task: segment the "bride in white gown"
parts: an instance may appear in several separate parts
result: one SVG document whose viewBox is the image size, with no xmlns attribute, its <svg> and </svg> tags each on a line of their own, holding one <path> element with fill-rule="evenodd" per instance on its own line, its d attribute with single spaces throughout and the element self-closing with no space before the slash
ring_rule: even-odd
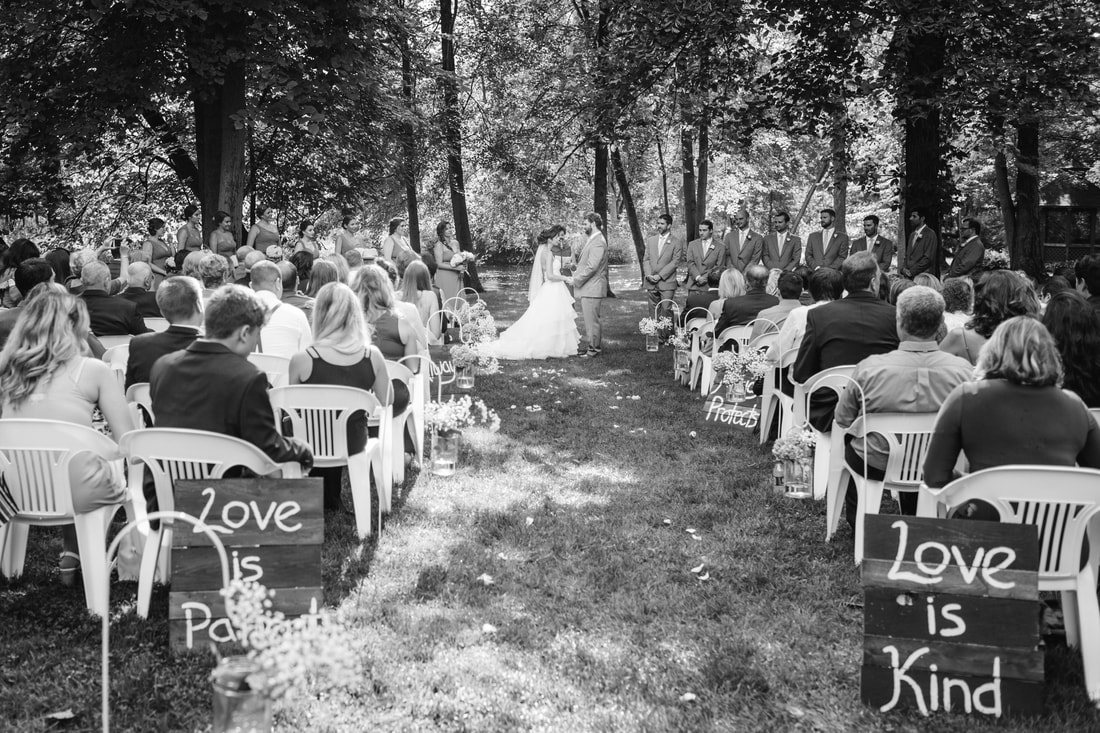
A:
<svg viewBox="0 0 1100 733">
<path fill-rule="evenodd" d="M 564 263 L 572 265 L 572 257 L 553 254 L 552 249 L 564 240 L 564 229 L 558 225 L 540 233 L 529 285 L 528 297 L 530 305 L 520 319 L 499 335 L 498 340 L 484 345 L 485 354 L 508 360 L 538 359 L 575 356 L 580 339 L 573 298 L 564 282 L 566 276 L 559 273 Z"/>
</svg>

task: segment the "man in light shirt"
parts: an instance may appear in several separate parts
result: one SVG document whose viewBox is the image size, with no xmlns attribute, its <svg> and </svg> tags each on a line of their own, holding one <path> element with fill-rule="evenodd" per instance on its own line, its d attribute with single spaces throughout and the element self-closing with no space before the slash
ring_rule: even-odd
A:
<svg viewBox="0 0 1100 733">
<path fill-rule="evenodd" d="M 847 234 L 842 231 L 837 231 L 835 225 L 835 210 L 826 208 L 819 211 L 819 219 L 822 229 L 809 235 L 806 248 L 806 265 L 815 270 L 821 267 L 827 267 L 839 270 L 841 265 L 848 254 L 849 242 Z"/>
<path fill-rule="evenodd" d="M 656 308 L 659 302 L 673 300 L 677 287 L 677 269 L 685 256 L 684 238 L 672 232 L 672 216 L 663 213 L 657 220 L 657 232 L 646 240 L 642 264 L 645 283 L 652 307 Z M 671 306 L 666 303 L 658 313 L 658 317 L 668 316 Z"/>
<path fill-rule="evenodd" d="M 772 223 L 775 231 L 767 235 L 764 239 L 764 244 L 761 256 L 763 266 L 769 270 L 773 269 L 792 270 L 799 265 L 802 251 L 802 244 L 799 237 L 789 232 L 790 216 L 784 211 L 779 211 L 772 216 Z"/>
<path fill-rule="evenodd" d="M 863 251 L 870 251 L 875 257 L 881 270 L 885 273 L 890 267 L 894 258 L 895 246 L 893 241 L 879 234 L 879 228 L 880 220 L 878 216 L 871 214 L 863 219 L 864 236 L 858 238 L 852 241 L 850 255 Z"/>
<path fill-rule="evenodd" d="M 267 312 L 267 320 L 260 333 L 259 350 L 266 354 L 272 354 L 289 358 L 309 347 L 312 343 L 312 335 L 308 319 L 300 309 L 282 302 L 283 287 L 281 274 L 278 265 L 267 260 L 256 263 L 251 270 L 251 287 L 256 293 Z"/>
<path fill-rule="evenodd" d="M 749 226 L 749 214 L 745 209 L 741 209 L 733 217 L 734 227 L 725 235 L 726 259 L 729 266 L 734 267 L 743 273 L 748 266 L 760 262 L 764 245 L 764 239 L 762 235 L 752 230 Z"/>
</svg>

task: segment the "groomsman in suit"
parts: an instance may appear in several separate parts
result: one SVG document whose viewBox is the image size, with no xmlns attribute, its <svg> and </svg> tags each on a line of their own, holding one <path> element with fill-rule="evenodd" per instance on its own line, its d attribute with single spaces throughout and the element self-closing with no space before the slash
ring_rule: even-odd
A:
<svg viewBox="0 0 1100 733">
<path fill-rule="evenodd" d="M 588 344 L 587 351 L 581 355 L 590 358 L 600 355 L 602 346 L 601 311 L 602 303 L 607 294 L 608 279 L 607 274 L 607 244 L 601 230 L 603 223 L 600 214 L 590 212 L 585 217 L 583 225 L 588 238 L 577 256 L 577 267 L 572 276 L 566 280 L 566 284 L 574 287 L 574 297 L 580 300 Z"/>
<path fill-rule="evenodd" d="M 834 225 L 836 216 L 834 210 L 827 208 L 819 211 L 819 219 L 822 227 L 820 231 L 810 233 L 807 240 L 806 265 L 814 270 L 823 267 L 839 270 L 848 253 L 849 245 L 849 238 L 845 232 L 837 232 Z"/>
<path fill-rule="evenodd" d="M 880 268 L 884 272 L 888 270 L 892 262 L 895 250 L 895 244 L 889 239 L 878 234 L 880 220 L 878 216 L 872 214 L 867 216 L 863 220 L 864 236 L 853 240 L 850 250 L 849 255 L 853 255 L 858 252 L 869 251 L 873 254 Z"/>
<path fill-rule="evenodd" d="M 744 209 L 740 209 L 733 217 L 734 227 L 725 235 L 726 261 L 730 267 L 734 267 L 743 273 L 749 265 L 755 264 L 761 260 L 764 244 L 764 239 L 762 235 L 750 229 L 748 212 Z"/>
<path fill-rule="evenodd" d="M 775 231 L 765 236 L 762 254 L 762 265 L 770 270 L 774 268 L 785 270 L 792 270 L 799 265 L 802 248 L 801 238 L 788 232 L 790 217 L 786 212 L 781 211 L 772 216 L 772 224 Z"/>
<path fill-rule="evenodd" d="M 708 290 L 708 275 L 712 272 L 716 271 L 720 272 L 725 267 L 725 248 L 713 236 L 713 224 L 709 219 L 702 221 L 699 225 L 699 239 L 692 240 L 688 246 L 687 253 L 689 291 Z"/>
<path fill-rule="evenodd" d="M 945 278 L 969 276 L 982 261 L 984 257 L 985 247 L 980 237 L 981 223 L 973 218 L 965 218 L 962 223 L 960 229 L 960 239 L 967 237 L 957 251 Z"/>
<path fill-rule="evenodd" d="M 908 219 L 913 232 L 910 234 L 906 251 L 905 261 L 900 269 L 904 276 L 911 279 L 917 275 L 926 272 L 936 275 L 938 268 L 938 240 L 935 232 L 925 222 L 927 214 L 925 210 L 914 206 L 910 211 Z"/>
<path fill-rule="evenodd" d="M 682 238 L 672 232 L 672 216 L 663 213 L 657 220 L 657 232 L 646 240 L 642 264 L 645 282 L 649 293 L 651 305 L 655 307 L 663 300 L 672 300 L 677 288 L 677 268 L 685 256 L 685 246 Z M 658 313 L 658 317 L 669 316 L 670 306 L 666 302 Z"/>
</svg>

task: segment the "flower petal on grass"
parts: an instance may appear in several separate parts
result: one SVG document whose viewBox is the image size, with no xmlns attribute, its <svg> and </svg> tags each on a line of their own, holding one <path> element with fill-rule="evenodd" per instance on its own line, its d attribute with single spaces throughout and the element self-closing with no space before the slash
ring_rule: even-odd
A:
<svg viewBox="0 0 1100 733">
<path fill-rule="evenodd" d="M 482 632 L 485 634 L 493 634 L 497 633 L 498 629 L 493 625 L 488 623 L 484 623 L 482 627 Z"/>
<path fill-rule="evenodd" d="M 694 528 L 690 528 L 690 527 L 685 530 L 685 531 L 690 534 L 695 534 L 697 530 Z"/>
<path fill-rule="evenodd" d="M 688 692 L 680 696 L 679 700 L 682 702 L 693 702 L 697 700 L 697 696 L 694 693 Z"/>
<path fill-rule="evenodd" d="M 533 517 L 527 516 L 525 522 L 525 526 L 530 527 L 533 523 L 534 521 Z"/>
<path fill-rule="evenodd" d="M 666 518 L 666 519 L 663 520 L 663 524 L 667 525 L 671 525 L 672 523 L 671 519 Z"/>
<path fill-rule="evenodd" d="M 702 581 L 706 581 L 710 579 L 710 577 L 709 572 L 703 574 L 698 576 L 698 580 Z"/>
<path fill-rule="evenodd" d="M 476 578 L 476 579 L 486 586 L 494 584 L 494 580 L 492 576 L 486 573 L 484 573 Z"/>
<path fill-rule="evenodd" d="M 689 437 L 693 438 L 697 437 L 697 433 L 696 431 L 692 431 L 689 433 Z"/>
<path fill-rule="evenodd" d="M 693 540 L 700 541 L 702 541 L 702 538 L 699 536 L 695 534 L 693 534 L 689 536 L 691 536 Z"/>
<path fill-rule="evenodd" d="M 690 570 L 691 573 L 696 574 L 701 573 L 705 566 L 705 564 L 701 564 L 696 567 Z"/>
</svg>

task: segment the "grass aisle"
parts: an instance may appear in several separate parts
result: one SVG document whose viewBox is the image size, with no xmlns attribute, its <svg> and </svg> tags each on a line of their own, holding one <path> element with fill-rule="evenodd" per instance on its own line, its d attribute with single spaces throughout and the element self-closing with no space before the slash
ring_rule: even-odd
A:
<svg viewBox="0 0 1100 733">
<path fill-rule="evenodd" d="M 359 687 L 291 707 L 280 716 L 280 730 L 490 731 L 1084 730 L 1100 726 L 1085 697 L 1078 658 L 1062 649 L 1047 654 L 1048 719 L 996 724 L 960 717 L 882 716 L 858 703 L 863 599 L 847 533 L 824 543 L 824 503 L 793 502 L 771 494 L 769 453 L 748 436 L 703 420 L 702 399 L 672 384 L 670 352 L 646 353 L 636 324 L 646 311 L 643 294 L 631 290 L 629 267 L 613 283 L 620 298 L 605 302 L 606 340 L 601 358 L 506 364 L 502 374 L 479 379 L 474 393 L 502 415 L 501 432 L 469 431 L 459 473 L 447 479 L 420 473 L 388 518 L 379 542 L 355 543 L 351 520 L 341 517 L 326 527 L 325 598 L 362 639 L 367 669 Z M 21 730 L 98 730 L 98 624 L 84 616 L 81 593 L 59 588 L 54 567 L 58 541 L 55 533 L 33 531 L 26 578 L 12 585 L 0 579 L 1 729 Z M 160 593 L 148 624 L 125 613 L 112 630 L 115 730 L 205 730 L 209 725 L 208 659 L 171 657 L 166 651 L 166 594 Z M 500 326 L 511 323 L 526 305 L 524 292 L 486 295 Z M 114 611 L 130 610 L 133 584 L 115 584 Z M 71 707 L 77 719 L 56 729 L 43 715 Z"/>
</svg>

